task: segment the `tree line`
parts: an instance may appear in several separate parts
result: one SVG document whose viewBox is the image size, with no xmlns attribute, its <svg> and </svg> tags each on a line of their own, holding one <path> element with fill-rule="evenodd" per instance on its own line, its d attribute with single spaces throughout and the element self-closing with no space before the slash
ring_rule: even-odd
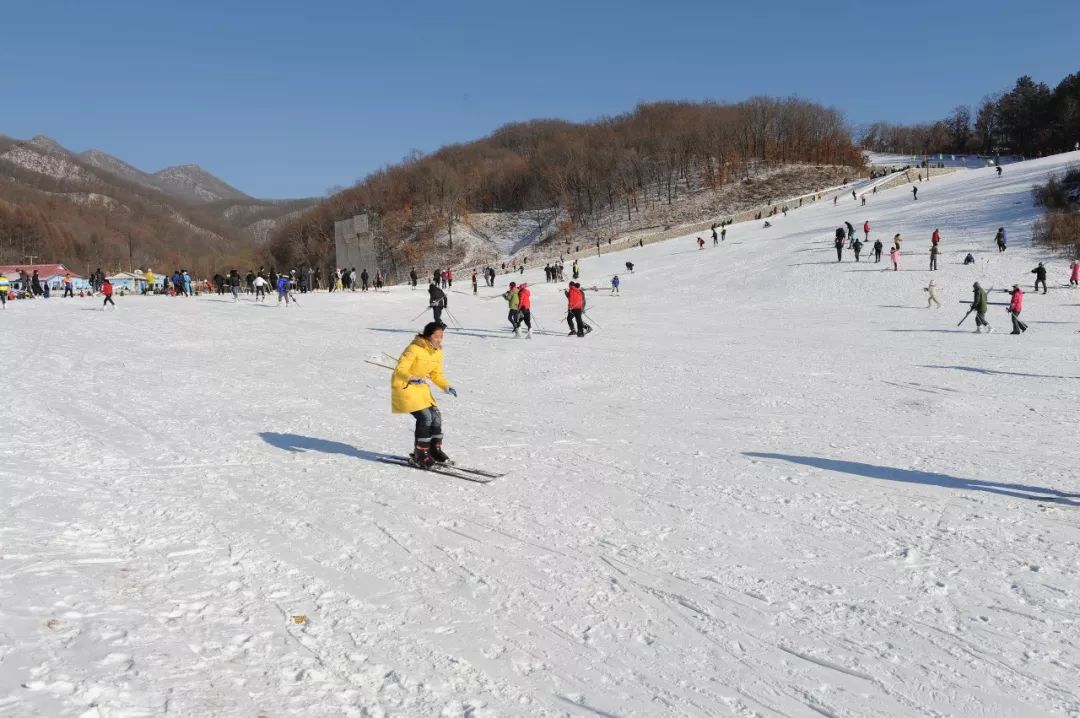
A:
<svg viewBox="0 0 1080 718">
<path fill-rule="evenodd" d="M 935 153 L 1017 154 L 1030 157 L 1072 150 L 1080 140 L 1080 73 L 1073 73 L 1064 78 L 1054 89 L 1025 75 L 1019 78 L 1012 89 L 985 97 L 975 110 L 966 105 L 958 105 L 948 117 L 934 122 L 906 125 L 879 122 L 871 124 L 862 131 L 859 143 L 862 148 L 875 151 L 917 155 Z"/>
<path fill-rule="evenodd" d="M 566 217 L 573 228 L 589 228 L 603 212 L 625 212 L 628 218 L 650 203 L 672 203 L 688 191 L 719 187 L 740 180 L 762 165 L 797 163 L 861 166 L 864 162 L 839 111 L 800 99 L 758 97 L 736 103 L 659 102 L 639 105 L 632 112 L 588 123 L 542 120 L 510 124 L 477 141 L 445 147 L 429 155 L 414 154 L 372 174 L 290 222 L 281 225 L 271 238 L 269 248 L 278 266 L 323 265 L 334 262 L 334 221 L 367 212 L 381 246 L 401 249 L 402 256 L 414 262 L 431 249 L 436 235 L 447 242 L 439 251 L 453 248 L 455 228 L 469 212 L 533 211 L 539 225 L 557 215 Z"/>
</svg>

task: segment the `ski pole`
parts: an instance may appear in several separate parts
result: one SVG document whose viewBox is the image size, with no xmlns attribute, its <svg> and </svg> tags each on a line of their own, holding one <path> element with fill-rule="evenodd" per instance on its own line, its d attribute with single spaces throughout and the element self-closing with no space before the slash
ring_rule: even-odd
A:
<svg viewBox="0 0 1080 718">
<path fill-rule="evenodd" d="M 599 324 L 594 321 L 590 315 L 583 311 L 582 314 L 597 328 L 601 328 Z"/>
<path fill-rule="evenodd" d="M 420 313 L 410 320 L 410 322 L 414 322 L 422 316 L 428 311 L 432 308 L 430 305 L 427 307 Z"/>
<path fill-rule="evenodd" d="M 374 361 L 368 360 L 364 360 L 364 362 L 387 369 L 393 371 L 395 370 L 395 368 Z"/>
<path fill-rule="evenodd" d="M 455 328 L 460 329 L 462 328 L 461 324 L 458 321 L 454 315 L 450 313 L 448 309 L 444 308 L 444 310 L 449 318 L 454 322 Z"/>
</svg>

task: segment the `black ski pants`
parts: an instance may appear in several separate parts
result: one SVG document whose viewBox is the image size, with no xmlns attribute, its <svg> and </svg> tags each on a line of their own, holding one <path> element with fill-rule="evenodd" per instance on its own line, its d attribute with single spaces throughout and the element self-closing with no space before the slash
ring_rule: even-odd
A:
<svg viewBox="0 0 1080 718">
<path fill-rule="evenodd" d="M 443 306 L 439 306 L 435 305 L 437 306 L 432 306 L 433 316 L 433 321 L 437 322 L 441 322 L 441 315 L 443 310 Z"/>
<path fill-rule="evenodd" d="M 1020 312 L 1010 312 L 1010 316 L 1012 321 L 1012 334 L 1019 334 L 1027 330 L 1027 325 L 1019 319 Z"/>
<path fill-rule="evenodd" d="M 576 333 L 579 337 L 584 335 L 583 321 L 582 316 L 583 310 L 579 309 L 568 309 L 567 319 L 568 327 L 571 333 Z"/>
<path fill-rule="evenodd" d="M 1043 289 L 1043 293 L 1047 293 L 1047 287 L 1045 279 L 1038 279 L 1037 277 L 1034 287 L 1037 292 L 1041 283 Z"/>
<path fill-rule="evenodd" d="M 442 439 L 442 433 L 441 414 L 437 406 L 434 405 L 425 409 L 412 412 L 412 416 L 416 419 L 415 430 L 415 440 L 418 445 L 426 445 L 433 439 Z"/>
<path fill-rule="evenodd" d="M 531 310 L 526 308 L 519 310 L 519 327 L 522 322 L 526 325 L 527 329 L 531 331 Z"/>
</svg>

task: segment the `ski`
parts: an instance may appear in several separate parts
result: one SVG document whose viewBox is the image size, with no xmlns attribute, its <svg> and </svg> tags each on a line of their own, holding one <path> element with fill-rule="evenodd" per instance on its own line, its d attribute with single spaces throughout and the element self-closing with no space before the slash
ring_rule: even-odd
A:
<svg viewBox="0 0 1080 718">
<path fill-rule="evenodd" d="M 437 463 L 433 466 L 440 467 L 451 468 L 453 470 L 490 478 L 499 478 L 505 476 L 505 472 L 494 472 L 478 468 L 461 466 L 452 461 L 442 464 Z M 408 462 L 412 462 L 408 456 L 394 456 L 393 458 Z"/>
<path fill-rule="evenodd" d="M 466 467 L 460 467 L 450 464 L 435 464 L 428 468 L 421 467 L 411 461 L 407 456 L 388 456 L 374 459 L 379 462 L 440 474 L 478 483 L 488 483 L 506 474 L 488 472 L 483 470 Z"/>
</svg>

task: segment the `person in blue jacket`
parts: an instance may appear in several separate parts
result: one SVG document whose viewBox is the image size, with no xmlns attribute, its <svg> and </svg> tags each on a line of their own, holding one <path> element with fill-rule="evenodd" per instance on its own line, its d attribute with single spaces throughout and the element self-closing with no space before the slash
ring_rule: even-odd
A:
<svg viewBox="0 0 1080 718">
<path fill-rule="evenodd" d="M 618 294 L 619 292 L 620 280 L 618 275 L 614 275 L 611 281 L 612 294 Z"/>
<path fill-rule="evenodd" d="M 286 275 L 283 274 L 279 276 L 276 288 L 278 293 L 278 300 L 279 306 L 283 299 L 287 308 L 290 298 L 294 304 L 297 301 L 290 295 L 290 278 Z"/>
</svg>

